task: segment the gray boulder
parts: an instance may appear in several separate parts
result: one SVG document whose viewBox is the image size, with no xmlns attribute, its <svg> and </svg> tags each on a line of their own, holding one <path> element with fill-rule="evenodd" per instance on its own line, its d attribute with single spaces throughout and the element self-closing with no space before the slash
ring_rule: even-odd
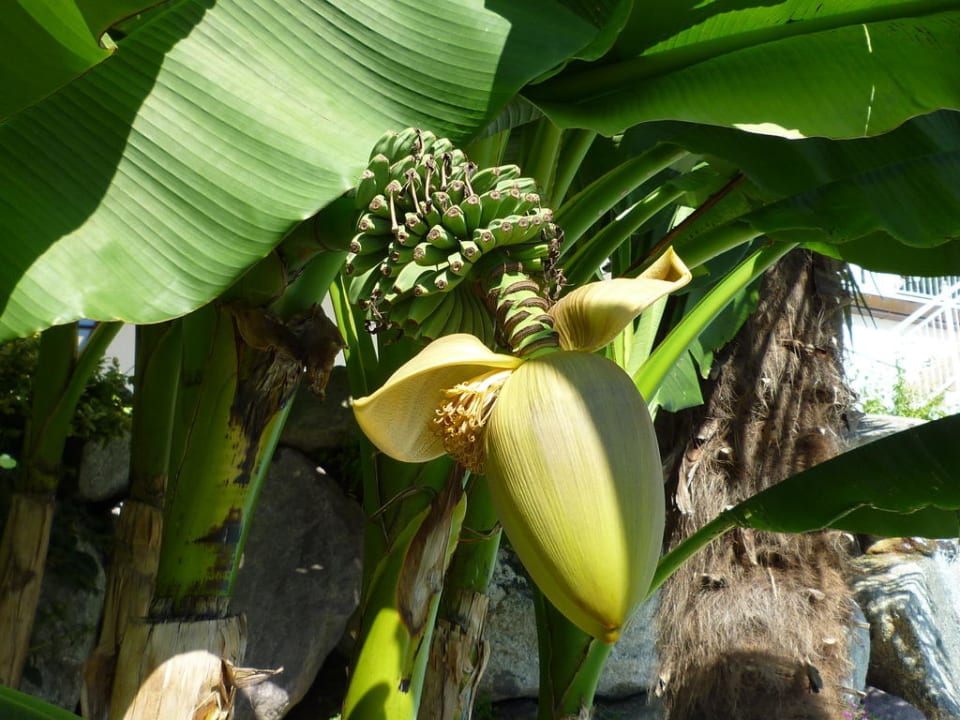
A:
<svg viewBox="0 0 960 720">
<path fill-rule="evenodd" d="M 78 475 L 78 485 L 77 496 L 80 501 L 98 502 L 121 497 L 127 494 L 129 484 L 130 433 L 125 433 L 109 440 L 104 444 L 94 441 L 86 442 L 83 447 Z"/>
<path fill-rule="evenodd" d="M 954 720 L 960 716 L 960 564 L 957 560 L 957 542 L 931 544 L 927 541 L 912 545 L 920 550 L 913 553 L 894 552 L 864 555 L 854 560 L 853 591 L 871 627 L 871 653 L 869 680 L 872 685 L 901 696 L 921 710 L 929 720 Z"/>
<path fill-rule="evenodd" d="M 349 385 L 345 367 L 338 366 L 333 369 L 325 391 L 325 397 L 321 399 L 304 385 L 298 392 L 281 435 L 280 444 L 298 449 L 309 454 L 320 450 L 344 446 L 355 442 L 358 429 L 349 404 Z"/>
<path fill-rule="evenodd" d="M 105 595 L 106 575 L 101 556 L 90 538 L 96 531 L 81 518 L 72 518 L 66 525 L 55 523 L 35 621 L 30 642 L 31 650 L 26 661 L 21 689 L 71 711 L 76 710 L 80 697 L 83 666 L 95 645 Z M 63 520 L 63 513 L 58 511 L 58 519 Z"/>
<path fill-rule="evenodd" d="M 236 720 L 274 720 L 282 717 L 309 689 L 327 655 L 337 644 L 359 600 L 363 515 L 359 507 L 344 496 L 336 484 L 299 452 L 289 449 L 280 449 L 266 479 L 251 525 L 242 568 L 237 579 L 231 609 L 247 615 L 248 641 L 244 666 L 265 669 L 283 668 L 283 672 L 258 685 L 243 690 L 237 704 Z"/>
</svg>

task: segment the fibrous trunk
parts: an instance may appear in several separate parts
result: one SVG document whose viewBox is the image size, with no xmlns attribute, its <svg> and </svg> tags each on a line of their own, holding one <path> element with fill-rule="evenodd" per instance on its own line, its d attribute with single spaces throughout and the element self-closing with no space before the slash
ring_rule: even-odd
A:
<svg viewBox="0 0 960 720">
<path fill-rule="evenodd" d="M 851 698 L 845 685 L 847 634 L 852 601 L 844 580 L 845 537 L 831 531 L 793 537 L 738 529 L 709 546 L 681 569 L 665 587 L 660 616 L 661 691 L 665 694 L 671 720 L 756 719 L 804 720 L 839 717 Z M 704 405 L 689 418 L 691 424 L 677 428 L 687 439 L 672 474 L 674 500 L 667 533 L 674 545 L 730 505 L 835 454 L 849 396 L 842 381 L 839 351 L 842 315 L 837 268 L 829 260 L 795 251 L 765 275 L 758 308 L 728 349 Z"/>
<path fill-rule="evenodd" d="M 55 508 L 53 495 L 38 495 L 26 493 L 16 493 L 12 496 L 0 550 L 0 627 L 12 633 L 0 643 L 0 684 L 15 688 L 19 686 L 29 646 L 29 640 L 40 593 Z"/>
</svg>

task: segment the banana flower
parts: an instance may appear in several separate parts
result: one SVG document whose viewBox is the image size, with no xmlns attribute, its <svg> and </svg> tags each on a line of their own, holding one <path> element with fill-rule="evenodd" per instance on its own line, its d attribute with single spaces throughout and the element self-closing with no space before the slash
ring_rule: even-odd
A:
<svg viewBox="0 0 960 720">
<path fill-rule="evenodd" d="M 638 278 L 593 282 L 573 291 L 550 308 L 560 349 L 525 359 L 491 351 L 471 334 L 453 334 L 435 340 L 396 372 L 374 393 L 353 403 L 359 426 L 379 449 L 402 462 L 424 462 L 448 453 L 471 471 L 485 474 L 500 521 L 522 563 L 545 596 L 580 629 L 608 644 L 614 642 L 648 590 L 661 549 L 665 506 L 660 458 L 650 413 L 632 380 L 620 367 L 593 351 L 607 344 L 650 303 L 690 281 L 690 273 L 671 249 Z"/>
</svg>

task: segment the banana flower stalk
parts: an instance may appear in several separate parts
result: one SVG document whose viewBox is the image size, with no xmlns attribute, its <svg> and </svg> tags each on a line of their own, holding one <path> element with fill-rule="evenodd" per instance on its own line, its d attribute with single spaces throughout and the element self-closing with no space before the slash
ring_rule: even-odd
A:
<svg viewBox="0 0 960 720">
<path fill-rule="evenodd" d="M 647 593 L 660 552 L 664 527 L 665 503 L 659 452 L 649 409 L 631 379 L 618 365 L 592 352 L 607 344 L 650 303 L 690 282 L 690 273 L 671 249 L 638 278 L 595 281 L 573 291 L 547 310 L 560 341 L 557 348 L 525 358 L 493 352 L 471 334 L 453 334 L 437 339 L 393 374 L 379 390 L 354 402 L 354 412 L 363 431 L 382 452 L 404 462 L 425 462 L 447 453 L 475 473 L 484 474 L 503 528 L 529 574 L 547 598 L 576 626 L 601 641 L 612 644 Z"/>
</svg>

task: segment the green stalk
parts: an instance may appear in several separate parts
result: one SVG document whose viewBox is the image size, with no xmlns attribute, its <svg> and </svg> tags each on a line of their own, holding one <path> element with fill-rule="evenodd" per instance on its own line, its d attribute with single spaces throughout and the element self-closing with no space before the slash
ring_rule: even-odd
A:
<svg viewBox="0 0 960 720">
<path fill-rule="evenodd" d="M 605 214 L 637 187 L 688 154 L 684 149 L 662 143 L 637 156 L 626 161 L 596 180 L 563 204 L 556 213 L 556 222 L 563 229 L 566 239 L 565 248 L 575 247 L 577 240 Z"/>
<path fill-rule="evenodd" d="M 80 398 L 90 378 L 99 366 L 105 351 L 123 325 L 119 322 L 99 323 L 91 332 L 78 356 L 77 351 L 77 324 L 73 323 L 47 329 L 41 336 L 40 349 L 34 387 L 30 423 L 25 440 L 24 461 L 26 465 L 26 486 L 32 492 L 54 491 L 59 482 L 59 467 L 73 416 Z"/>
<path fill-rule="evenodd" d="M 379 563 L 363 600 L 361 628 L 357 656 L 351 667 L 351 676 L 343 707 L 343 720 L 366 720 L 370 718 L 389 718 L 393 720 L 414 720 L 418 712 L 444 575 L 457 544 L 464 516 L 466 502 L 459 474 L 454 474 L 425 510 L 414 516 L 398 533 Z"/>
<path fill-rule="evenodd" d="M 566 130 L 562 147 L 558 158 L 553 187 L 546 204 L 550 207 L 557 207 L 566 196 L 581 165 L 597 135 L 596 131 L 580 129 Z"/>
<path fill-rule="evenodd" d="M 525 153 L 522 164 L 524 175 L 534 178 L 542 190 L 544 199 L 554 197 L 553 185 L 563 132 L 546 117 L 543 117 L 536 123 L 532 138 L 525 145 Z"/>
<path fill-rule="evenodd" d="M 733 513 L 725 511 L 719 515 L 687 538 L 676 547 L 661 558 L 657 566 L 647 597 L 649 597 L 690 558 L 713 541 L 738 525 L 737 519 Z"/>
<path fill-rule="evenodd" d="M 749 222 L 741 220 L 736 220 L 717 227 L 698 235 L 678 237 L 673 244 L 674 249 L 689 269 L 694 269 L 727 251 L 751 241 L 763 234 L 752 226 Z"/>
<path fill-rule="evenodd" d="M 307 279 L 298 303 L 288 303 L 283 310 L 291 315 L 282 318 L 263 309 L 235 303 L 209 305 L 183 318 L 183 354 L 177 429 L 173 441 L 171 478 L 164 516 L 164 536 L 151 615 L 156 619 L 175 617 L 225 617 L 255 503 L 294 395 L 305 372 L 315 389 L 321 390 L 341 341 L 334 327 L 314 307 L 327 288 L 309 284 L 314 275 L 306 272 L 291 287 Z M 343 262 L 338 253 L 323 253 L 311 262 L 332 265 L 334 269 L 320 267 L 316 274 L 325 282 Z"/>
<path fill-rule="evenodd" d="M 622 245 L 646 222 L 658 212 L 673 202 L 685 192 L 681 189 L 667 183 L 657 188 L 608 224 L 587 241 L 581 240 L 565 265 L 564 269 L 568 281 L 573 288 L 591 280 L 602 263 Z"/>
<path fill-rule="evenodd" d="M 195 402 L 188 417 L 179 418 L 186 423 L 182 439 L 182 455 L 178 458 L 165 508 L 163 540 L 151 616 L 158 620 L 179 617 L 225 617 L 242 550 L 242 544 L 268 462 L 289 406 L 299 373 L 263 389 L 257 386 L 266 382 L 269 374 L 258 351 L 244 345 L 235 328 L 232 315 L 224 309 L 210 305 L 184 318 L 184 398 L 193 395 Z"/>
<path fill-rule="evenodd" d="M 510 135 L 510 130 L 508 129 L 474 141 L 463 149 L 468 158 L 481 168 L 497 166 L 501 163 Z"/>
<path fill-rule="evenodd" d="M 795 247 L 797 243 L 774 243 L 755 251 L 729 273 L 708 292 L 670 332 L 650 355 L 633 377 L 642 396 L 649 401 L 655 394 L 660 385 L 677 360 L 692 344 L 703 330 L 740 291 Z"/>
<path fill-rule="evenodd" d="M 537 720 L 556 720 L 560 718 L 583 717 L 582 711 L 590 709 L 606 661 L 613 647 L 589 636 L 566 619 L 538 590 L 534 588 L 534 601 L 538 633 L 540 668 L 540 685 Z"/>
</svg>

